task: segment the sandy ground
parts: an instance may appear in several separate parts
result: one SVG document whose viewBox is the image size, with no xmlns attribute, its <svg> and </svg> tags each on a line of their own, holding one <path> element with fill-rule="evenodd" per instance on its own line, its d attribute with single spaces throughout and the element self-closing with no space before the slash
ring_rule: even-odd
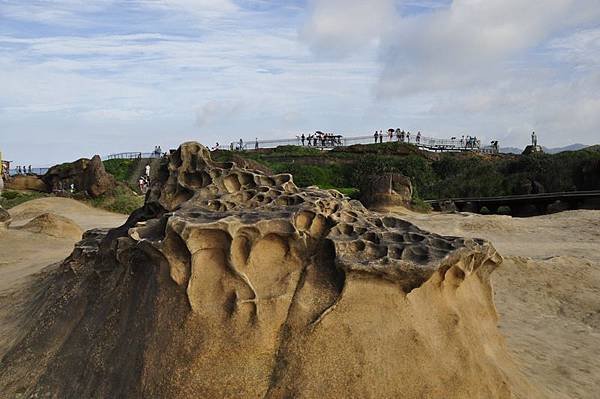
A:
<svg viewBox="0 0 600 399">
<path fill-rule="evenodd" d="M 448 214 L 422 215 L 400 210 L 394 210 L 422 228 L 442 234 L 485 238 L 491 241 L 506 260 L 492 276 L 497 309 L 500 317 L 499 326 L 506 338 L 508 346 L 532 383 L 537 386 L 550 398 L 600 398 L 600 211 L 580 210 L 529 218 L 512 218 L 508 216 L 487 216 L 467 214 Z"/>
<path fill-rule="evenodd" d="M 58 238 L 18 229 L 35 217 L 48 212 L 69 218 L 79 225 L 83 231 L 97 227 L 117 227 L 127 219 L 125 215 L 116 214 L 90 207 L 80 202 L 66 198 L 50 197 L 38 199 L 24 203 L 9 210 L 13 220 L 8 230 L 0 235 L 0 295 L 19 284 L 24 277 L 37 272 L 44 267 L 61 260 L 68 256 L 77 240 L 72 238 Z"/>
<path fill-rule="evenodd" d="M 553 215 L 522 219 L 505 216 L 488 216 L 464 214 L 445 214 L 423 215 L 397 209 L 391 210 L 427 230 L 447 235 L 479 237 L 490 240 L 505 258 L 504 264 L 493 274 L 496 304 L 500 318 L 499 327 L 506 337 L 508 346 L 530 381 L 544 392 L 550 398 L 597 398 L 600 388 L 600 211 L 571 211 Z M 64 259 L 71 252 L 75 240 L 56 238 L 17 229 L 35 217 L 48 211 L 71 219 L 84 230 L 96 227 L 113 227 L 123 223 L 127 217 L 92 208 L 73 200 L 61 198 L 45 198 L 26 203 L 10 210 L 14 220 L 11 228 L 0 236 L 0 296 L 12 295 L 25 280 L 26 276 L 36 273 L 46 266 Z"/>
</svg>

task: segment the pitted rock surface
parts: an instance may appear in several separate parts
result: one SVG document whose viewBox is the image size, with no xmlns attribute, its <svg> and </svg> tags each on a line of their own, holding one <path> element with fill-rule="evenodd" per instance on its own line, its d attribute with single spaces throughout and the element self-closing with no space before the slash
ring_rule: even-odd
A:
<svg viewBox="0 0 600 399">
<path fill-rule="evenodd" d="M 39 291 L 25 308 L 37 316 L 23 325 L 29 326 L 0 361 L 0 388 L 11 397 L 18 393 L 33 397 L 305 398 L 346 397 L 382 398 L 463 397 L 510 398 L 514 390 L 527 391 L 499 335 L 489 275 L 502 260 L 491 244 L 484 241 L 430 234 L 395 216 L 374 213 L 336 191 L 296 187 L 290 174 L 271 175 L 212 160 L 206 148 L 190 141 L 163 160 L 142 208 L 133 212 L 125 225 L 113 230 L 89 230 L 63 265 L 36 282 Z"/>
</svg>

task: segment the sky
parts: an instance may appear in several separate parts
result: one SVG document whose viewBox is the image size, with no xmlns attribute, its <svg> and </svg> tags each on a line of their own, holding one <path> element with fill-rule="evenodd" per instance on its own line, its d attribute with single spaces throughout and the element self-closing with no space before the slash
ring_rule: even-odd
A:
<svg viewBox="0 0 600 399">
<path fill-rule="evenodd" d="M 348 136 L 371 134 L 375 129 L 400 128 L 442 138 L 465 134 L 479 136 L 484 143 L 496 138 L 502 146 L 526 146 L 534 129 L 542 146 L 554 147 L 575 143 L 600 144 L 600 7 L 597 0 L 369 0 L 0 0 L 0 152 L 16 165 L 46 166 L 79 158 L 129 151 L 152 151 L 155 145 L 175 149 L 183 141 L 195 140 L 209 146 L 229 141 L 293 137 L 302 132 L 331 131 Z"/>
</svg>

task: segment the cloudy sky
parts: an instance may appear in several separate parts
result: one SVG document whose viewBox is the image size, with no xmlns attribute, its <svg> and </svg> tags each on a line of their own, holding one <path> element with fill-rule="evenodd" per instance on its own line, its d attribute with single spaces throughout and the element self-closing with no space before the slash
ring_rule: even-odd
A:
<svg viewBox="0 0 600 399">
<path fill-rule="evenodd" d="M 348 135 L 361 135 L 390 127 L 399 127 L 431 136 L 477 135 L 487 141 L 498 138 L 503 146 L 524 146 L 535 129 L 542 145 L 557 146 L 578 142 L 587 144 L 600 143 L 600 7 L 597 0 L 369 0 L 0 0 L 0 150 L 17 164 L 49 165 L 78 157 L 126 151 L 149 151 L 159 143 L 165 150 L 191 138 L 208 145 L 240 139 L 293 137 L 300 131 L 328 130 Z"/>
</svg>

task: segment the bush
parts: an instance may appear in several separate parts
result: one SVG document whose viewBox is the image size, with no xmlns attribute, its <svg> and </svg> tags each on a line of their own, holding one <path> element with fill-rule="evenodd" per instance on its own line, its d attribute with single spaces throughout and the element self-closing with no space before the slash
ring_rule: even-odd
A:
<svg viewBox="0 0 600 399">
<path fill-rule="evenodd" d="M 134 159 L 111 159 L 109 160 L 103 161 L 106 171 L 111 174 L 119 181 L 123 182 L 127 182 L 131 176 L 136 167 L 138 160 Z"/>
<path fill-rule="evenodd" d="M 104 209 L 116 213 L 129 214 L 144 205 L 144 196 L 138 195 L 133 191 L 126 187 L 122 186 L 118 186 L 112 193 L 105 194 L 99 197 L 89 200 L 89 202 L 92 206 Z"/>
</svg>

